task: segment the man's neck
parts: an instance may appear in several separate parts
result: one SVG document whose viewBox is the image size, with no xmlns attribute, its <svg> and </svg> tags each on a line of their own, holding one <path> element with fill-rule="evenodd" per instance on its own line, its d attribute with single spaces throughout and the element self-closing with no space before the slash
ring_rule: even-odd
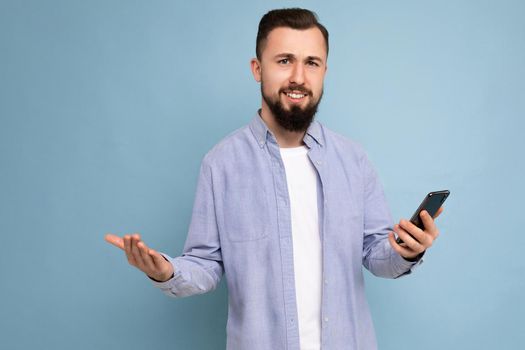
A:
<svg viewBox="0 0 525 350">
<path fill-rule="evenodd" d="M 267 106 L 263 103 L 262 107 L 259 114 L 269 129 L 274 135 L 280 148 L 288 148 L 299 147 L 304 145 L 303 139 L 306 131 L 290 131 L 285 129 L 278 124 L 275 120 L 273 115 Z"/>
</svg>

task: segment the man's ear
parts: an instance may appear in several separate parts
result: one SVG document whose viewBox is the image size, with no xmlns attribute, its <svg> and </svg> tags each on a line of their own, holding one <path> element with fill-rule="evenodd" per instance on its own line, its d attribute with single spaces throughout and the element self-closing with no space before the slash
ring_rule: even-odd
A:
<svg viewBox="0 0 525 350">
<path fill-rule="evenodd" d="M 260 61 L 256 58 L 252 58 L 250 62 L 251 70 L 255 80 L 258 82 L 262 81 L 261 80 L 261 65 Z"/>
</svg>

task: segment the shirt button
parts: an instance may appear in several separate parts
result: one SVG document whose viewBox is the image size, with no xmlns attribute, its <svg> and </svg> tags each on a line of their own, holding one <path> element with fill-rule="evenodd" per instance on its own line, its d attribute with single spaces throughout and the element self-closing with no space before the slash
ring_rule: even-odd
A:
<svg viewBox="0 0 525 350">
<path fill-rule="evenodd" d="M 320 165 L 319 166 L 323 163 L 319 160 L 315 162 L 318 164 L 316 165 Z"/>
<path fill-rule="evenodd" d="M 324 284 L 328 284 L 328 280 L 326 278 L 324 281 Z"/>
<path fill-rule="evenodd" d="M 324 320 L 326 322 L 328 322 L 328 317 L 325 317 Z"/>
</svg>

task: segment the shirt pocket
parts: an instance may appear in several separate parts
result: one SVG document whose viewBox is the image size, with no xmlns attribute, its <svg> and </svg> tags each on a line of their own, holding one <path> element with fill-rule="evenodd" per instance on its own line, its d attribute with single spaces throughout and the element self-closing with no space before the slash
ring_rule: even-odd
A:
<svg viewBox="0 0 525 350">
<path fill-rule="evenodd" d="M 247 242 L 262 239 L 268 236 L 270 225 L 270 219 L 269 200 L 266 191 L 260 186 L 240 186 L 226 195 L 223 202 L 224 206 L 223 218 L 224 228 L 223 234 L 229 242 Z"/>
</svg>

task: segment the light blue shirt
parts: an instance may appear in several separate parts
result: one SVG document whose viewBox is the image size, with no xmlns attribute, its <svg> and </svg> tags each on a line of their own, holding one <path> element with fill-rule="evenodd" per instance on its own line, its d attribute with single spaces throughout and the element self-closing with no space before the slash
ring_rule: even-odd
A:
<svg viewBox="0 0 525 350">
<path fill-rule="evenodd" d="M 202 161 L 190 227 L 182 256 L 174 258 L 162 253 L 174 266 L 174 277 L 166 282 L 151 282 L 171 297 L 182 297 L 208 292 L 216 287 L 225 272 L 229 298 L 227 329 L 227 350 L 300 350 L 294 274 L 290 205 L 285 170 L 276 139 L 258 113 L 250 124 L 230 134 L 208 152 Z M 380 182 L 365 153 L 359 145 L 313 121 L 303 139 L 308 149 L 308 156 L 317 172 L 318 192 L 319 228 L 322 246 L 322 267 L 321 342 L 323 350 L 362 349 L 370 350 L 377 348 L 373 325 L 366 299 L 362 265 L 378 277 L 395 278 L 410 273 L 419 262 L 408 262 L 392 249 L 386 237 L 392 229 L 392 220 Z"/>
</svg>

